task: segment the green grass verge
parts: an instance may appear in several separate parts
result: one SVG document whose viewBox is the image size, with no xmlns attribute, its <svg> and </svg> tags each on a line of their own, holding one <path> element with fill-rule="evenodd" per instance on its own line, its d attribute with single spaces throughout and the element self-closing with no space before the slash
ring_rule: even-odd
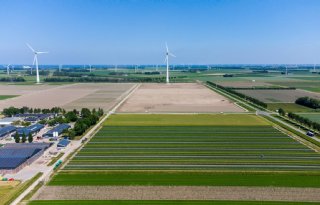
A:
<svg viewBox="0 0 320 205">
<path fill-rule="evenodd" d="M 44 173 L 41 172 L 39 173 L 37 173 L 34 177 L 20 185 L 11 193 L 4 198 L 0 200 L 3 205 L 8 205 L 10 204 L 21 194 L 32 184 Z"/>
<path fill-rule="evenodd" d="M 168 171 L 164 172 L 158 171 L 153 172 L 151 171 L 102 171 L 100 172 L 61 172 L 53 177 L 53 180 L 49 182 L 49 185 L 56 186 L 103 186 L 107 185 L 112 186 L 126 186 L 130 185 L 153 186 L 264 186 L 287 187 L 320 187 L 320 172 L 196 172 L 184 171 L 186 172 Z"/>
<path fill-rule="evenodd" d="M 268 103 L 268 109 L 274 111 L 279 109 L 280 108 L 284 109 L 287 112 L 312 112 L 316 110 L 310 108 L 293 103 Z"/>
<path fill-rule="evenodd" d="M 3 100 L 16 97 L 19 95 L 0 95 L 0 100 Z"/>
<path fill-rule="evenodd" d="M 65 153 L 58 153 L 60 154 L 56 157 L 53 157 L 53 158 L 50 163 L 47 164 L 47 166 L 51 166 L 52 165 L 60 159 L 64 154 Z"/>
<path fill-rule="evenodd" d="M 46 200 L 39 201 L 33 201 L 28 204 L 31 205 L 46 205 L 50 204 L 61 205 L 88 205 L 86 204 L 95 205 L 285 205 L 303 205 L 301 204 L 313 205 L 320 204 L 316 202 L 271 202 L 249 201 L 213 201 L 209 200 L 205 201 L 193 200 L 151 200 L 114 200 L 110 201 L 104 200 L 99 201 L 97 200 L 71 200 L 67 201 L 57 200 L 52 201 Z"/>
<path fill-rule="evenodd" d="M 303 117 L 307 118 L 312 121 L 315 122 L 320 123 L 320 113 L 296 113 Z"/>
<path fill-rule="evenodd" d="M 109 119 L 105 121 L 104 125 L 107 126 L 225 126 L 231 125 L 234 126 L 252 126 L 269 125 L 267 121 L 260 117 L 252 114 L 181 114 L 133 114 L 115 114 L 117 115 L 112 115 Z"/>
</svg>

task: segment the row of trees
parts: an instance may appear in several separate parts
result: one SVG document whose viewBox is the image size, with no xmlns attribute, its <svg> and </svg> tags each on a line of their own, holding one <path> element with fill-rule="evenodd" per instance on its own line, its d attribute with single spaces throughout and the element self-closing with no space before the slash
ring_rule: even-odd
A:
<svg viewBox="0 0 320 205">
<path fill-rule="evenodd" d="M 45 78 L 44 81 L 47 82 L 118 82 L 157 82 L 155 83 L 165 82 L 165 77 L 115 77 L 91 77 L 87 76 L 89 77 L 55 77 Z M 173 80 L 177 78 L 175 77 L 171 77 L 169 78 Z"/>
<path fill-rule="evenodd" d="M 304 125 L 314 129 L 315 130 L 316 130 L 320 131 L 320 123 L 314 122 L 307 118 L 301 116 L 297 114 L 289 112 L 288 115 L 289 118 L 298 122 Z"/>
<path fill-rule="evenodd" d="M 55 71 L 53 74 L 53 76 L 59 76 L 74 77 L 81 77 L 87 75 L 87 76 L 91 76 L 92 77 L 96 75 L 93 73 L 82 73 L 76 72 L 78 73 L 71 72 L 67 72 L 63 71 L 59 72 L 60 71 Z"/>
<path fill-rule="evenodd" d="M 25 79 L 22 77 L 2 77 L 1 79 L 0 77 L 0 82 L 25 82 Z"/>
<path fill-rule="evenodd" d="M 14 137 L 15 142 L 18 143 L 24 143 L 28 140 L 29 143 L 32 143 L 33 141 L 33 137 L 31 133 L 29 133 L 28 138 L 26 136 L 24 132 L 22 136 L 21 135 L 21 138 L 17 132 L 16 133 Z"/>
<path fill-rule="evenodd" d="M 235 95 L 243 99 L 251 102 L 264 108 L 267 108 L 267 104 L 257 99 L 246 95 L 238 92 L 233 89 L 225 87 L 209 81 L 207 81 L 207 84 L 221 89 L 227 91 L 227 92 Z"/>
<path fill-rule="evenodd" d="M 10 117 L 17 114 L 27 114 L 25 113 L 34 114 L 47 114 L 52 113 L 56 114 L 60 113 L 64 113 L 67 112 L 63 109 L 59 107 L 54 107 L 50 109 L 31 108 L 30 108 L 26 106 L 22 107 L 23 108 L 18 108 L 11 106 L 11 107 L 3 109 L 3 113 L 6 117 Z"/>
<path fill-rule="evenodd" d="M 286 116 L 287 114 L 288 118 L 289 118 L 300 123 L 305 126 L 312 128 L 315 130 L 316 130 L 320 131 L 320 123 L 315 122 L 309 119 L 299 115 L 291 112 L 287 113 L 286 112 L 284 109 L 280 108 L 279 110 L 278 108 L 278 113 L 282 116 Z"/>
<path fill-rule="evenodd" d="M 295 102 L 297 104 L 308 107 L 315 109 L 319 109 L 320 107 L 320 100 L 308 97 L 300 97 L 302 98 L 298 98 Z"/>
<path fill-rule="evenodd" d="M 296 88 L 294 87 L 238 87 L 240 88 L 236 87 L 227 87 L 231 89 L 244 90 L 296 90 Z"/>
</svg>

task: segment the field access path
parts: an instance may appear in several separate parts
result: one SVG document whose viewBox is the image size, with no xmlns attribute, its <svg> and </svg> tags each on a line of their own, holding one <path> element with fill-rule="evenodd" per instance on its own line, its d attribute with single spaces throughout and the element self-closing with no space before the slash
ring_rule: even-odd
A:
<svg viewBox="0 0 320 205">
<path fill-rule="evenodd" d="M 59 159 L 63 161 L 69 158 L 71 153 L 73 153 L 84 145 L 86 143 L 81 143 L 82 139 L 87 138 L 91 138 L 98 128 L 99 129 L 106 119 L 116 111 L 121 104 L 125 102 L 136 89 L 139 88 L 140 84 L 136 84 L 136 85 L 132 87 L 129 91 L 125 92 L 128 94 L 125 97 L 124 95 L 122 100 L 121 100 L 116 104 L 114 106 L 100 121 L 79 140 L 73 142 L 73 149 L 69 149 L 68 152 L 63 155 L 63 156 Z M 54 172 L 54 164 L 50 166 L 49 167 L 44 173 L 43 171 L 43 175 L 40 177 L 30 186 L 14 200 L 11 204 L 12 205 L 16 205 L 20 203 L 25 196 L 29 193 L 42 181 L 43 181 L 47 182 L 53 174 Z M 65 165 L 67 162 L 66 160 Z"/>
</svg>

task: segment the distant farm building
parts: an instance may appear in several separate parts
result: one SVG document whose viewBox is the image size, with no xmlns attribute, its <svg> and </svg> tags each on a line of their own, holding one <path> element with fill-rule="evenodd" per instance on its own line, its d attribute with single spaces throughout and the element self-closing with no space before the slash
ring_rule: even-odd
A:
<svg viewBox="0 0 320 205">
<path fill-rule="evenodd" d="M 63 123 L 65 124 L 61 124 L 48 131 L 47 133 L 43 134 L 43 137 L 54 137 L 54 133 L 56 132 L 58 136 L 62 134 L 65 130 L 68 130 L 71 126 L 69 124 Z"/>
<path fill-rule="evenodd" d="M 19 117 L 7 117 L 5 118 L 0 119 L 0 126 L 5 126 L 12 125 L 14 122 L 19 121 L 22 119 Z"/>
<path fill-rule="evenodd" d="M 0 128 L 0 139 L 5 137 L 9 136 L 15 132 L 17 128 L 13 126 L 9 125 L 11 126 L 5 126 L 7 127 Z"/>
<path fill-rule="evenodd" d="M 24 167 L 30 164 L 34 161 L 40 156 L 41 156 L 46 149 L 52 145 L 52 143 L 28 143 L 24 144 L 18 143 L 13 143 L 9 144 L 6 144 L 4 147 L 0 148 L 0 173 L 3 174 L 10 174 L 15 173 L 22 169 Z"/>
<path fill-rule="evenodd" d="M 59 141 L 57 145 L 57 148 L 64 148 L 68 146 L 70 142 L 70 141 L 66 139 L 63 139 Z"/>
<path fill-rule="evenodd" d="M 27 127 L 19 128 L 17 130 L 17 134 L 18 132 L 19 136 L 22 136 L 23 134 L 27 136 L 31 133 L 33 135 L 37 133 L 42 129 L 44 128 L 44 125 L 40 124 L 35 124 Z"/>
<path fill-rule="evenodd" d="M 35 114 L 28 113 L 24 114 L 18 114 L 13 117 L 17 117 L 24 118 L 24 121 L 31 122 L 36 122 L 41 120 L 50 119 L 54 117 L 54 114 Z"/>
</svg>

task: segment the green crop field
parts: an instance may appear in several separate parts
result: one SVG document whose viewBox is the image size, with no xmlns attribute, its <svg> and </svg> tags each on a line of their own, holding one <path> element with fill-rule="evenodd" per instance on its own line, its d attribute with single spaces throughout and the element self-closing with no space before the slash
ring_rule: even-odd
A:
<svg viewBox="0 0 320 205">
<path fill-rule="evenodd" d="M 241 114 L 188 114 L 184 115 L 174 114 L 134 114 L 136 115 L 128 114 L 120 114 L 116 115 L 112 115 L 105 123 L 105 126 L 226 126 L 230 125 L 235 126 L 257 126 L 270 125 L 265 120 L 255 115 Z"/>
<path fill-rule="evenodd" d="M 310 175 L 301 173 L 305 171 L 315 171 L 314 175 L 318 176 L 320 168 L 320 155 L 272 127 L 263 119 L 254 115 L 235 114 L 231 115 L 114 115 L 106 121 L 105 125 L 51 181 L 49 185 L 227 185 L 256 186 L 309 186 L 316 187 L 320 186 L 320 182 Z M 278 175 L 273 173 L 272 171 L 301 171 L 294 178 L 290 174 Z M 264 175 L 253 175 L 252 172 L 271 171 Z M 251 174 L 238 174 L 243 172 L 248 172 Z M 203 122 L 206 126 L 200 126 Z M 228 175 L 228 171 L 233 173 Z"/>
<path fill-rule="evenodd" d="M 63 171 L 56 175 L 49 184 L 53 186 L 102 186 L 106 185 L 113 186 L 200 186 L 257 186 L 294 187 L 320 187 L 320 172 L 250 172 L 246 171 L 238 172 L 201 171 L 171 171 L 165 170 L 167 171 L 80 171 Z"/>
<path fill-rule="evenodd" d="M 309 119 L 312 121 L 320 123 L 320 113 L 298 113 L 299 115 Z"/>
<path fill-rule="evenodd" d="M 268 109 L 272 110 L 274 111 L 279 109 L 280 108 L 284 109 L 287 112 L 314 112 L 315 110 L 311 108 L 310 108 L 300 105 L 293 103 L 268 103 Z"/>
<path fill-rule="evenodd" d="M 11 98 L 17 97 L 17 95 L 0 95 L 0 100 L 3 100 Z"/>
<path fill-rule="evenodd" d="M 300 205 L 304 204 L 309 205 L 315 205 L 320 203 L 312 202 L 271 202 L 249 201 L 213 201 L 207 200 L 209 201 L 189 200 L 190 201 L 180 200 L 181 201 L 175 200 L 176 201 L 168 200 L 161 201 L 155 200 L 137 200 L 127 201 L 123 200 L 113 201 L 100 200 L 102 201 L 94 200 L 75 200 L 65 201 L 61 200 L 49 201 L 45 201 L 42 200 L 38 201 L 33 201 L 28 205 L 47 205 L 51 204 L 60 205 L 88 205 L 86 204 L 95 205 Z"/>
</svg>

